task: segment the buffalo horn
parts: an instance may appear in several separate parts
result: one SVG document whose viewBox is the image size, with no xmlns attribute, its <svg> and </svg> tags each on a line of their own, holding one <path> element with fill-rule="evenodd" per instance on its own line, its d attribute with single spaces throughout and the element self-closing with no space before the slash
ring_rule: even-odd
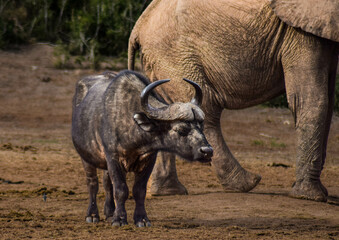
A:
<svg viewBox="0 0 339 240">
<path fill-rule="evenodd" d="M 194 87 L 195 91 L 195 95 L 191 101 L 191 103 L 192 103 L 198 106 L 201 106 L 202 102 L 203 94 L 202 95 L 202 90 L 198 84 L 192 81 L 185 78 L 182 79 L 189 83 Z"/>
<path fill-rule="evenodd" d="M 149 115 L 153 117 L 158 118 L 160 114 L 160 109 L 153 108 L 153 107 L 149 105 L 148 100 L 149 95 L 154 88 L 160 85 L 169 81 L 171 80 L 169 79 L 165 79 L 163 80 L 159 80 L 152 83 L 146 86 L 141 93 L 140 98 L 141 96 L 141 105 L 145 112 L 149 114 Z"/>
</svg>

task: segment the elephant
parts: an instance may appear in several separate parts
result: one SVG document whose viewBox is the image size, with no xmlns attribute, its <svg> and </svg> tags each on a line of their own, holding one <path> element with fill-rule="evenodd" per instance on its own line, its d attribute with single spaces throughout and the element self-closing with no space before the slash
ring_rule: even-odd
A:
<svg viewBox="0 0 339 240">
<path fill-rule="evenodd" d="M 288 104 L 294 118 L 297 138 L 296 155 L 296 178 L 289 195 L 293 197 L 325 202 L 329 194 L 319 178 L 325 162 L 328 135 L 333 112 L 336 70 L 338 64 L 339 20 L 339 2 L 334 0 L 292 0 L 288 1 L 278 0 L 154 0 L 140 16 L 130 34 L 128 52 L 128 68 L 134 69 L 136 52 L 140 50 L 141 61 L 144 73 L 153 81 L 165 78 L 171 78 L 171 82 L 158 91 L 168 101 L 188 101 L 194 93 L 194 89 L 182 83 L 181 78 L 186 77 L 202 86 L 204 95 L 202 108 L 206 115 L 204 131 L 208 140 L 214 149 L 212 164 L 220 182 L 226 190 L 248 192 L 256 186 L 261 179 L 260 175 L 245 170 L 231 153 L 223 137 L 220 126 L 220 117 L 223 109 L 241 109 L 260 104 L 286 92 Z M 186 194 L 186 190 L 177 177 L 174 155 L 165 155 L 158 160 L 152 175 L 151 193 L 156 194 Z"/>
</svg>

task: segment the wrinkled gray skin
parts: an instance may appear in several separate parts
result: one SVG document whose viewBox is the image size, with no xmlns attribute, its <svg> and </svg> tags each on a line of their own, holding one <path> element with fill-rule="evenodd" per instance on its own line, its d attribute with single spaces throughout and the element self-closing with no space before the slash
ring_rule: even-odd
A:
<svg viewBox="0 0 339 240">
<path fill-rule="evenodd" d="M 334 104 L 335 77 L 338 58 L 338 43 L 308 33 L 300 29 L 289 26 L 280 20 L 271 9 L 267 0 L 218 0 L 214 1 L 202 0 L 154 0 L 139 18 L 131 34 L 129 44 L 129 69 L 133 69 L 135 51 L 140 48 L 144 72 L 152 81 L 166 77 L 171 77 L 171 83 L 161 87 L 173 101 L 184 101 L 191 96 L 193 90 L 181 83 L 180 79 L 185 76 L 199 84 L 204 92 L 204 101 L 202 107 L 206 115 L 205 124 L 205 135 L 215 150 L 212 164 L 221 183 L 227 189 L 246 192 L 255 187 L 261 179 L 259 175 L 251 173 L 242 168 L 225 143 L 220 126 L 220 117 L 223 109 L 240 109 L 260 104 L 277 96 L 286 91 L 289 105 L 295 120 L 295 126 L 297 134 L 296 181 L 290 194 L 294 197 L 320 201 L 327 201 L 327 191 L 320 181 L 320 177 L 326 157 L 326 148 Z M 186 190 L 177 179 L 174 156 L 168 156 L 158 161 L 152 176 L 152 193 L 156 195 L 169 194 L 185 194 Z"/>
<path fill-rule="evenodd" d="M 158 151 L 173 152 L 189 160 L 195 160 L 203 162 L 209 162 L 213 152 L 202 131 L 203 126 L 204 114 L 194 101 L 190 103 L 176 103 L 168 105 L 153 93 L 149 97 L 145 97 L 146 108 L 141 103 L 140 93 L 150 83 L 144 76 L 131 71 L 124 71 L 116 75 L 109 72 L 99 75 L 91 76 L 80 80 L 77 84 L 73 104 L 72 135 L 74 146 L 81 157 L 86 174 L 89 194 L 89 205 L 86 218 L 86 222 L 99 222 L 99 214 L 96 202 L 96 197 L 98 190 L 97 168 L 108 170 L 104 172 L 103 183 L 106 194 L 104 213 L 107 219 L 112 220 L 112 226 L 121 226 L 127 224 L 127 216 L 125 208 L 125 202 L 129 194 L 126 182 L 126 173 L 131 171 L 135 173 L 135 180 L 133 188 L 133 194 L 136 204 L 134 215 L 134 222 L 139 227 L 150 226 L 150 222 L 147 216 L 144 205 L 147 181 L 152 171 Z"/>
</svg>

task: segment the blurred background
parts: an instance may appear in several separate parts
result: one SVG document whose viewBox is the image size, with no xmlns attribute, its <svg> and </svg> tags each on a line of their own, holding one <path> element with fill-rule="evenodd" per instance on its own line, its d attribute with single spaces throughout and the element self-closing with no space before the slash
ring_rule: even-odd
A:
<svg viewBox="0 0 339 240">
<path fill-rule="evenodd" d="M 61 69 L 90 68 L 97 70 L 104 69 L 118 70 L 127 68 L 127 57 L 128 41 L 129 35 L 136 21 L 143 11 L 149 4 L 152 0 L 80 0 L 76 1 L 64 0 L 0 0 L 0 49 L 5 50 L 9 50 L 24 44 L 47 43 L 53 46 L 53 67 Z M 286 95 L 283 95 L 263 105 L 271 107 L 287 107 Z M 339 112 L 339 83 L 336 87 L 336 98 L 335 111 Z M 339 82 L 339 76 L 337 76 L 337 83 Z"/>
<path fill-rule="evenodd" d="M 76 1 L 64 0 L 0 0 L 0 48 L 5 50 L 20 44 L 33 44 L 39 42 L 47 42 L 57 46 L 54 50 L 54 55 L 59 57 L 54 63 L 55 67 L 62 68 L 80 67 L 86 61 L 90 62 L 90 67 L 98 69 L 106 56 L 112 56 L 124 62 L 127 55 L 128 40 L 130 32 L 139 16 L 152 0 L 80 0 Z"/>
</svg>

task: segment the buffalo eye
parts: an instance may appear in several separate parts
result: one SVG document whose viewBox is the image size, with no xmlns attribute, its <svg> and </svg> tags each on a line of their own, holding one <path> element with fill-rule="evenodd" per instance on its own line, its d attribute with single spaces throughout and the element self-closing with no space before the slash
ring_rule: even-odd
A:
<svg viewBox="0 0 339 240">
<path fill-rule="evenodd" d="M 180 129 L 178 132 L 179 135 L 184 137 L 188 135 L 190 131 L 190 129 L 188 128 L 182 128 L 184 129 Z"/>
<path fill-rule="evenodd" d="M 176 131 L 179 135 L 184 137 L 188 135 L 190 133 L 191 129 L 188 125 L 184 124 L 179 124 L 181 125 L 178 125 L 174 127 L 174 131 Z"/>
</svg>

